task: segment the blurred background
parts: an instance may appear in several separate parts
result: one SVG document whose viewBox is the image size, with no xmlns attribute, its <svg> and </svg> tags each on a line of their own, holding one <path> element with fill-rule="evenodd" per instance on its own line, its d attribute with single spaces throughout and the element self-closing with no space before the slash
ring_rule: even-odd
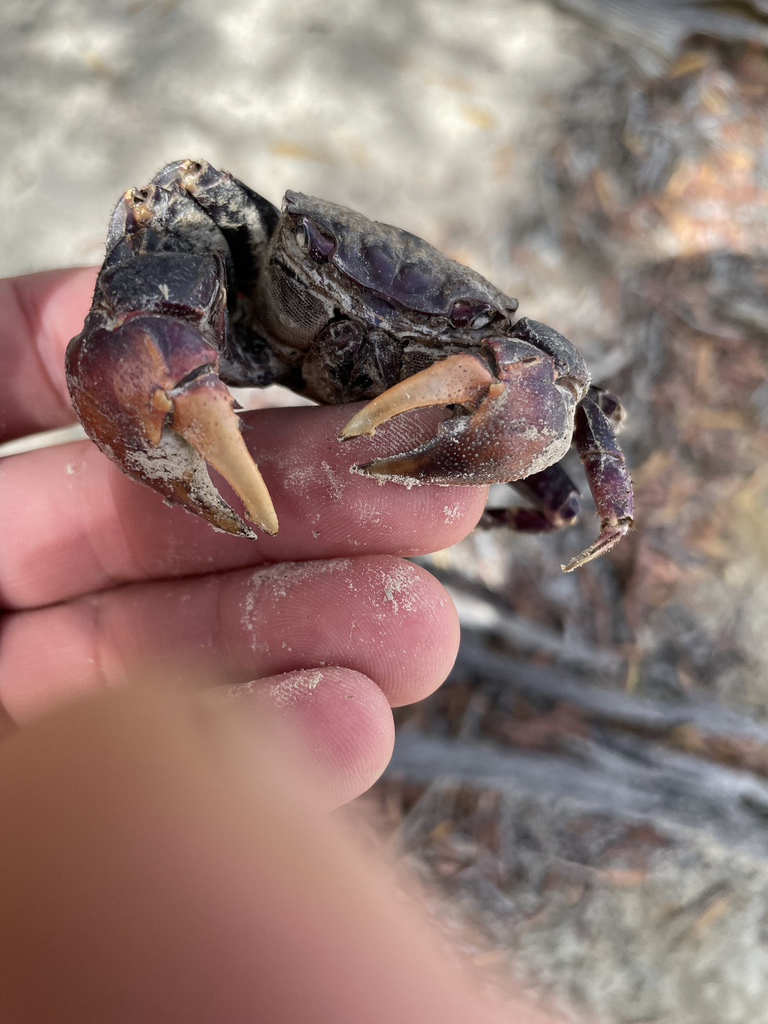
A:
<svg viewBox="0 0 768 1024">
<path fill-rule="evenodd" d="M 635 479 L 638 528 L 614 553 L 566 577 L 558 567 L 597 535 L 588 497 L 580 525 L 558 536 L 520 537 L 477 532 L 460 546 L 420 560 L 449 586 L 462 618 L 464 644 L 449 683 L 429 701 L 401 711 L 393 765 L 360 808 L 431 889 L 436 916 L 462 936 L 467 956 L 492 974 L 509 973 L 554 997 L 566 1018 L 638 1024 L 758 1024 L 768 1021 L 768 406 L 768 139 L 768 0 L 710 3 L 699 0 L 359 0 L 6 0 L 0 11 L 0 187 L 4 198 L 0 274 L 101 261 L 108 215 L 123 189 L 144 184 L 168 160 L 198 156 L 229 170 L 276 203 L 287 187 L 334 200 L 419 234 L 520 299 L 522 314 L 551 323 L 582 348 L 599 384 L 620 395 L 629 415 L 621 440 Z"/>
</svg>

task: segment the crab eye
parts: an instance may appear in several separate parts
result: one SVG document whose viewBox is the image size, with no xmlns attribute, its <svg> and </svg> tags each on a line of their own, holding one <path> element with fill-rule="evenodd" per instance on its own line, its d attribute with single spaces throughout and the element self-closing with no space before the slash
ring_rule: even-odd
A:
<svg viewBox="0 0 768 1024">
<path fill-rule="evenodd" d="M 296 240 L 302 251 L 317 262 L 327 262 L 336 250 L 336 242 L 334 238 L 324 231 L 314 222 L 305 216 L 296 228 Z"/>
<path fill-rule="evenodd" d="M 571 376 L 562 374 L 556 378 L 556 383 L 571 394 L 575 401 L 579 402 L 583 391 L 578 380 Z"/>
<path fill-rule="evenodd" d="M 450 316 L 451 324 L 456 327 L 468 327 L 473 330 L 486 326 L 496 317 L 496 310 L 486 303 L 473 302 L 469 300 L 459 300 L 454 303 Z"/>
</svg>

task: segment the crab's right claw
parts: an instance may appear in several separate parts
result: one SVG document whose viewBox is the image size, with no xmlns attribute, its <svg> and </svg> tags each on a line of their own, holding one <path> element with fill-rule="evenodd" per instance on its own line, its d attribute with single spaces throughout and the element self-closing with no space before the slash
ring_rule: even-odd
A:
<svg viewBox="0 0 768 1024">
<path fill-rule="evenodd" d="M 225 478 L 246 506 L 246 517 L 270 535 L 277 532 L 277 518 L 266 486 L 244 443 L 231 395 L 217 375 L 218 354 L 193 326 L 166 316 L 145 315 L 132 318 L 115 329 L 86 330 L 71 341 L 67 351 L 67 378 L 73 405 L 88 435 L 125 472 L 228 533 L 252 538 L 256 535 L 218 493 L 207 474 L 206 462 Z"/>
</svg>

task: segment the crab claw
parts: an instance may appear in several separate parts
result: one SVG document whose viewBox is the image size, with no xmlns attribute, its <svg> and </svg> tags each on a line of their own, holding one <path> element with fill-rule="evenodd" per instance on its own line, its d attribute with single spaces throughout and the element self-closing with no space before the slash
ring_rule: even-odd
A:
<svg viewBox="0 0 768 1024">
<path fill-rule="evenodd" d="M 140 315 L 129 319 L 115 329 L 85 330 L 71 342 L 67 351 L 67 378 L 73 404 L 90 438 L 130 476 L 146 484 L 227 533 L 254 538 L 255 534 L 222 498 L 209 479 L 206 462 L 228 481 L 245 505 L 247 518 L 271 535 L 277 532 L 277 519 L 267 488 L 245 445 L 231 395 L 217 375 L 218 353 L 194 327 L 176 318 L 160 315 Z"/>
<path fill-rule="evenodd" d="M 447 357 L 395 385 L 367 405 L 344 427 L 340 440 L 374 432 L 376 426 L 395 415 L 417 407 L 454 405 L 460 407 L 459 414 L 440 423 L 436 436 L 415 449 L 355 467 L 359 472 L 382 477 L 403 477 L 420 482 L 475 485 L 522 479 L 561 460 L 570 445 L 576 397 L 569 388 L 556 386 L 554 360 L 524 340 L 504 338 L 485 339 L 478 355 L 464 353 Z"/>
</svg>

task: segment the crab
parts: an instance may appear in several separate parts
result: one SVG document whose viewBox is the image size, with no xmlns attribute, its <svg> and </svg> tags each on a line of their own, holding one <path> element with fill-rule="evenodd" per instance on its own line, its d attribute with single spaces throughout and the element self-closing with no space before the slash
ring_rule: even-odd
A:
<svg viewBox="0 0 768 1024">
<path fill-rule="evenodd" d="M 227 533 L 253 538 L 257 535 L 213 487 L 206 464 L 222 475 L 243 502 L 246 518 L 270 535 L 278 531 L 277 517 L 264 481 L 244 442 L 229 385 L 259 387 L 280 383 L 325 405 L 369 400 L 342 429 L 340 442 L 371 434 L 386 420 L 418 407 L 443 406 L 448 414 L 425 444 L 352 467 L 363 474 L 408 483 L 475 485 L 508 482 L 528 499 L 530 506 L 485 512 L 482 525 L 506 525 L 522 531 L 554 530 L 576 521 L 580 493 L 559 463 L 574 442 L 602 523 L 597 541 L 563 567 L 568 572 L 610 549 L 633 525 L 632 483 L 613 428 L 623 418 L 619 401 L 593 385 L 583 355 L 558 331 L 528 318 L 515 319 L 519 304 L 472 270 L 448 258 L 422 239 L 333 203 L 288 190 L 281 211 L 237 179 L 203 161 L 182 160 L 167 165 L 144 188 L 128 190 L 118 202 L 109 227 L 106 256 L 82 332 L 70 342 L 65 362 L 72 403 L 88 435 L 123 471 Z"/>
</svg>

